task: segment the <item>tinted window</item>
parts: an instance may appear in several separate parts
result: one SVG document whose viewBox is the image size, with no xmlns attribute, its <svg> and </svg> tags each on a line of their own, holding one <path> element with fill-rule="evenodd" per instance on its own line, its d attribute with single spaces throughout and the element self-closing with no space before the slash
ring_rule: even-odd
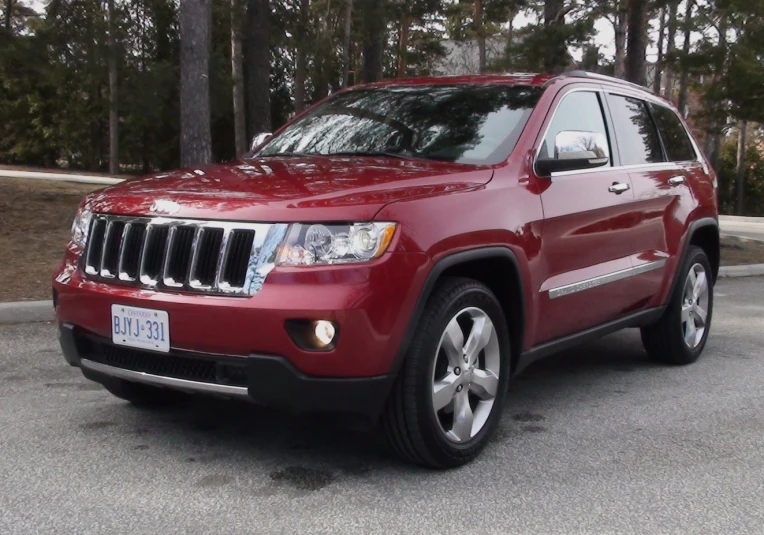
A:
<svg viewBox="0 0 764 535">
<path fill-rule="evenodd" d="M 648 163 L 655 163 L 664 161 L 659 137 L 656 128 L 644 102 L 638 99 L 614 95 L 609 95 L 609 101 L 620 153 L 622 165 L 636 165 Z"/>
<path fill-rule="evenodd" d="M 539 158 L 551 158 L 558 157 L 555 153 L 555 141 L 560 132 L 594 133 L 603 135 L 607 140 L 607 132 L 598 95 L 593 92 L 578 92 L 567 94 L 560 103 L 556 111 L 540 150 Z"/>
<path fill-rule="evenodd" d="M 538 101 L 542 89 L 528 86 L 495 86 L 456 85 L 452 86 L 416 86 L 353 90 L 339 94 L 311 111 L 274 138 L 257 156 L 271 156 L 288 153 L 329 155 L 389 152 L 410 157 L 489 165 L 504 161 L 512 151 L 532 110 Z"/>
<path fill-rule="evenodd" d="M 669 161 L 687 161 L 696 160 L 696 155 L 687 132 L 675 112 L 664 106 L 651 103 L 650 108 L 664 143 L 664 145 Z"/>
</svg>

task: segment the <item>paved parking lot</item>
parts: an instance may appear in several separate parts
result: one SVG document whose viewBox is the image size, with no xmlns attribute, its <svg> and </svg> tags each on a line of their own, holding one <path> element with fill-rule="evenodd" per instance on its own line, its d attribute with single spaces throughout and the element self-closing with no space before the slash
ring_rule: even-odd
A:
<svg viewBox="0 0 764 535">
<path fill-rule="evenodd" d="M 400 533 L 764 533 L 764 279 L 723 280 L 717 287 L 717 305 L 712 336 L 704 359 L 685 369 L 656 366 L 646 360 L 636 332 L 625 332 L 579 348 L 534 367 L 514 383 L 500 435 L 475 464 L 456 470 L 439 473 L 397 463 L 380 449 L 375 438 L 342 429 L 326 419 L 299 419 L 223 402 L 155 412 L 140 410 L 115 399 L 63 363 L 52 324 L 0 327 L 0 533 L 213 533 L 217 534 Z"/>
</svg>

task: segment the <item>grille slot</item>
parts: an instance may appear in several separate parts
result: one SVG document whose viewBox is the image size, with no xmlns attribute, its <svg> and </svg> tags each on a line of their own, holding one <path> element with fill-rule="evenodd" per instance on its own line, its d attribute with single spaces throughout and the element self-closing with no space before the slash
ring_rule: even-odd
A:
<svg viewBox="0 0 764 535">
<path fill-rule="evenodd" d="M 242 230 L 234 230 L 228 245 L 228 250 L 223 270 L 223 275 L 222 280 L 229 285 L 235 287 L 241 287 L 245 283 L 250 253 L 254 241 L 255 235 L 254 231 Z"/>
<path fill-rule="evenodd" d="M 277 249 L 286 234 L 288 226 L 284 224 L 261 224 L 162 218 L 116 216 L 95 214 L 87 245 L 83 254 L 84 271 L 87 278 L 163 291 L 182 291 L 237 296 L 252 295 L 258 291 L 273 265 Z"/>
<path fill-rule="evenodd" d="M 110 221 L 107 227 L 103 246 L 101 268 L 101 277 L 112 278 L 116 276 L 119 262 L 119 253 L 125 226 L 125 223 L 121 221 Z"/>
<path fill-rule="evenodd" d="M 197 228 L 190 226 L 181 226 L 175 228 L 168 249 L 164 279 L 164 283 L 168 286 L 181 286 L 187 282 L 192 253 L 192 245 Z"/>
<path fill-rule="evenodd" d="M 144 281 L 157 281 L 161 273 L 169 230 L 169 226 L 151 226 L 148 230 L 147 241 L 144 247 L 144 256 L 142 273 L 144 277 Z"/>
<path fill-rule="evenodd" d="M 196 281 L 200 286 L 209 287 L 215 283 L 217 264 L 223 241 L 224 230 L 219 228 L 207 228 L 202 231 L 197 248 L 197 257 L 194 272 L 192 275 L 192 281 Z"/>
<path fill-rule="evenodd" d="M 143 223 L 130 224 L 126 227 L 120 260 L 120 268 L 119 275 L 121 280 L 135 281 L 138 276 L 138 271 L 140 266 L 141 254 L 143 248 L 146 230 L 146 225 Z"/>
<path fill-rule="evenodd" d="M 103 247 L 103 243 L 107 222 L 105 219 L 94 219 L 91 230 L 89 240 L 89 245 L 86 251 L 85 265 L 86 267 L 86 273 L 93 275 L 100 273 Z"/>
</svg>

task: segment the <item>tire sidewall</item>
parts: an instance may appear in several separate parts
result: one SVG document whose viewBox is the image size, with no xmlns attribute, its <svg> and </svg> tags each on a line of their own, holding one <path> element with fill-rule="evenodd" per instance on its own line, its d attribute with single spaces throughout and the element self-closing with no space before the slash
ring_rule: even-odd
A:
<svg viewBox="0 0 764 535">
<path fill-rule="evenodd" d="M 468 458 L 477 454 L 484 446 L 498 425 L 508 389 L 511 359 L 510 354 L 509 331 L 505 317 L 499 302 L 488 289 L 477 283 L 455 294 L 440 315 L 438 319 L 424 336 L 417 355 L 418 359 L 427 360 L 421 363 L 424 372 L 419 375 L 416 390 L 418 399 L 417 404 L 419 411 L 418 419 L 427 430 L 422 436 L 432 449 L 457 458 Z M 499 385 L 496 398 L 487 422 L 475 436 L 463 443 L 456 443 L 446 438 L 436 417 L 432 402 L 432 380 L 435 363 L 435 354 L 447 325 L 454 316 L 464 308 L 476 307 L 484 311 L 492 321 L 499 340 L 500 352 L 500 360 Z"/>
<path fill-rule="evenodd" d="M 671 319 L 677 327 L 671 331 L 676 333 L 677 345 L 683 349 L 687 361 L 697 360 L 703 351 L 710 333 L 713 317 L 714 299 L 712 271 L 708 258 L 702 249 L 693 245 L 682 267 L 682 272 L 670 307 Z M 705 331 L 699 344 L 694 348 L 690 348 L 685 341 L 682 327 L 681 314 L 685 288 L 691 267 L 698 263 L 704 268 L 708 282 L 708 307 Z"/>
</svg>

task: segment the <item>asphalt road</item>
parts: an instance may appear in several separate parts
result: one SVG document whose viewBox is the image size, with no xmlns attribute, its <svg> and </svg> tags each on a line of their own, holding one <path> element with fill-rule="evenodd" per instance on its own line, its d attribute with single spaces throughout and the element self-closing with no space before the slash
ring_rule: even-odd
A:
<svg viewBox="0 0 764 535">
<path fill-rule="evenodd" d="M 325 420 L 289 418 L 267 411 L 223 403 L 157 412 L 139 410 L 115 399 L 63 363 L 52 324 L 0 327 L 0 533 L 213 533 L 217 534 L 456 533 L 764 533 L 764 278 L 724 280 L 717 287 L 717 305 L 712 335 L 705 356 L 693 367 L 665 368 L 647 362 L 636 332 L 625 332 L 577 349 L 533 367 L 515 382 L 499 436 L 476 463 L 450 472 L 436 472 L 404 465 L 388 457 L 370 436 L 344 430 Z"/>
</svg>

